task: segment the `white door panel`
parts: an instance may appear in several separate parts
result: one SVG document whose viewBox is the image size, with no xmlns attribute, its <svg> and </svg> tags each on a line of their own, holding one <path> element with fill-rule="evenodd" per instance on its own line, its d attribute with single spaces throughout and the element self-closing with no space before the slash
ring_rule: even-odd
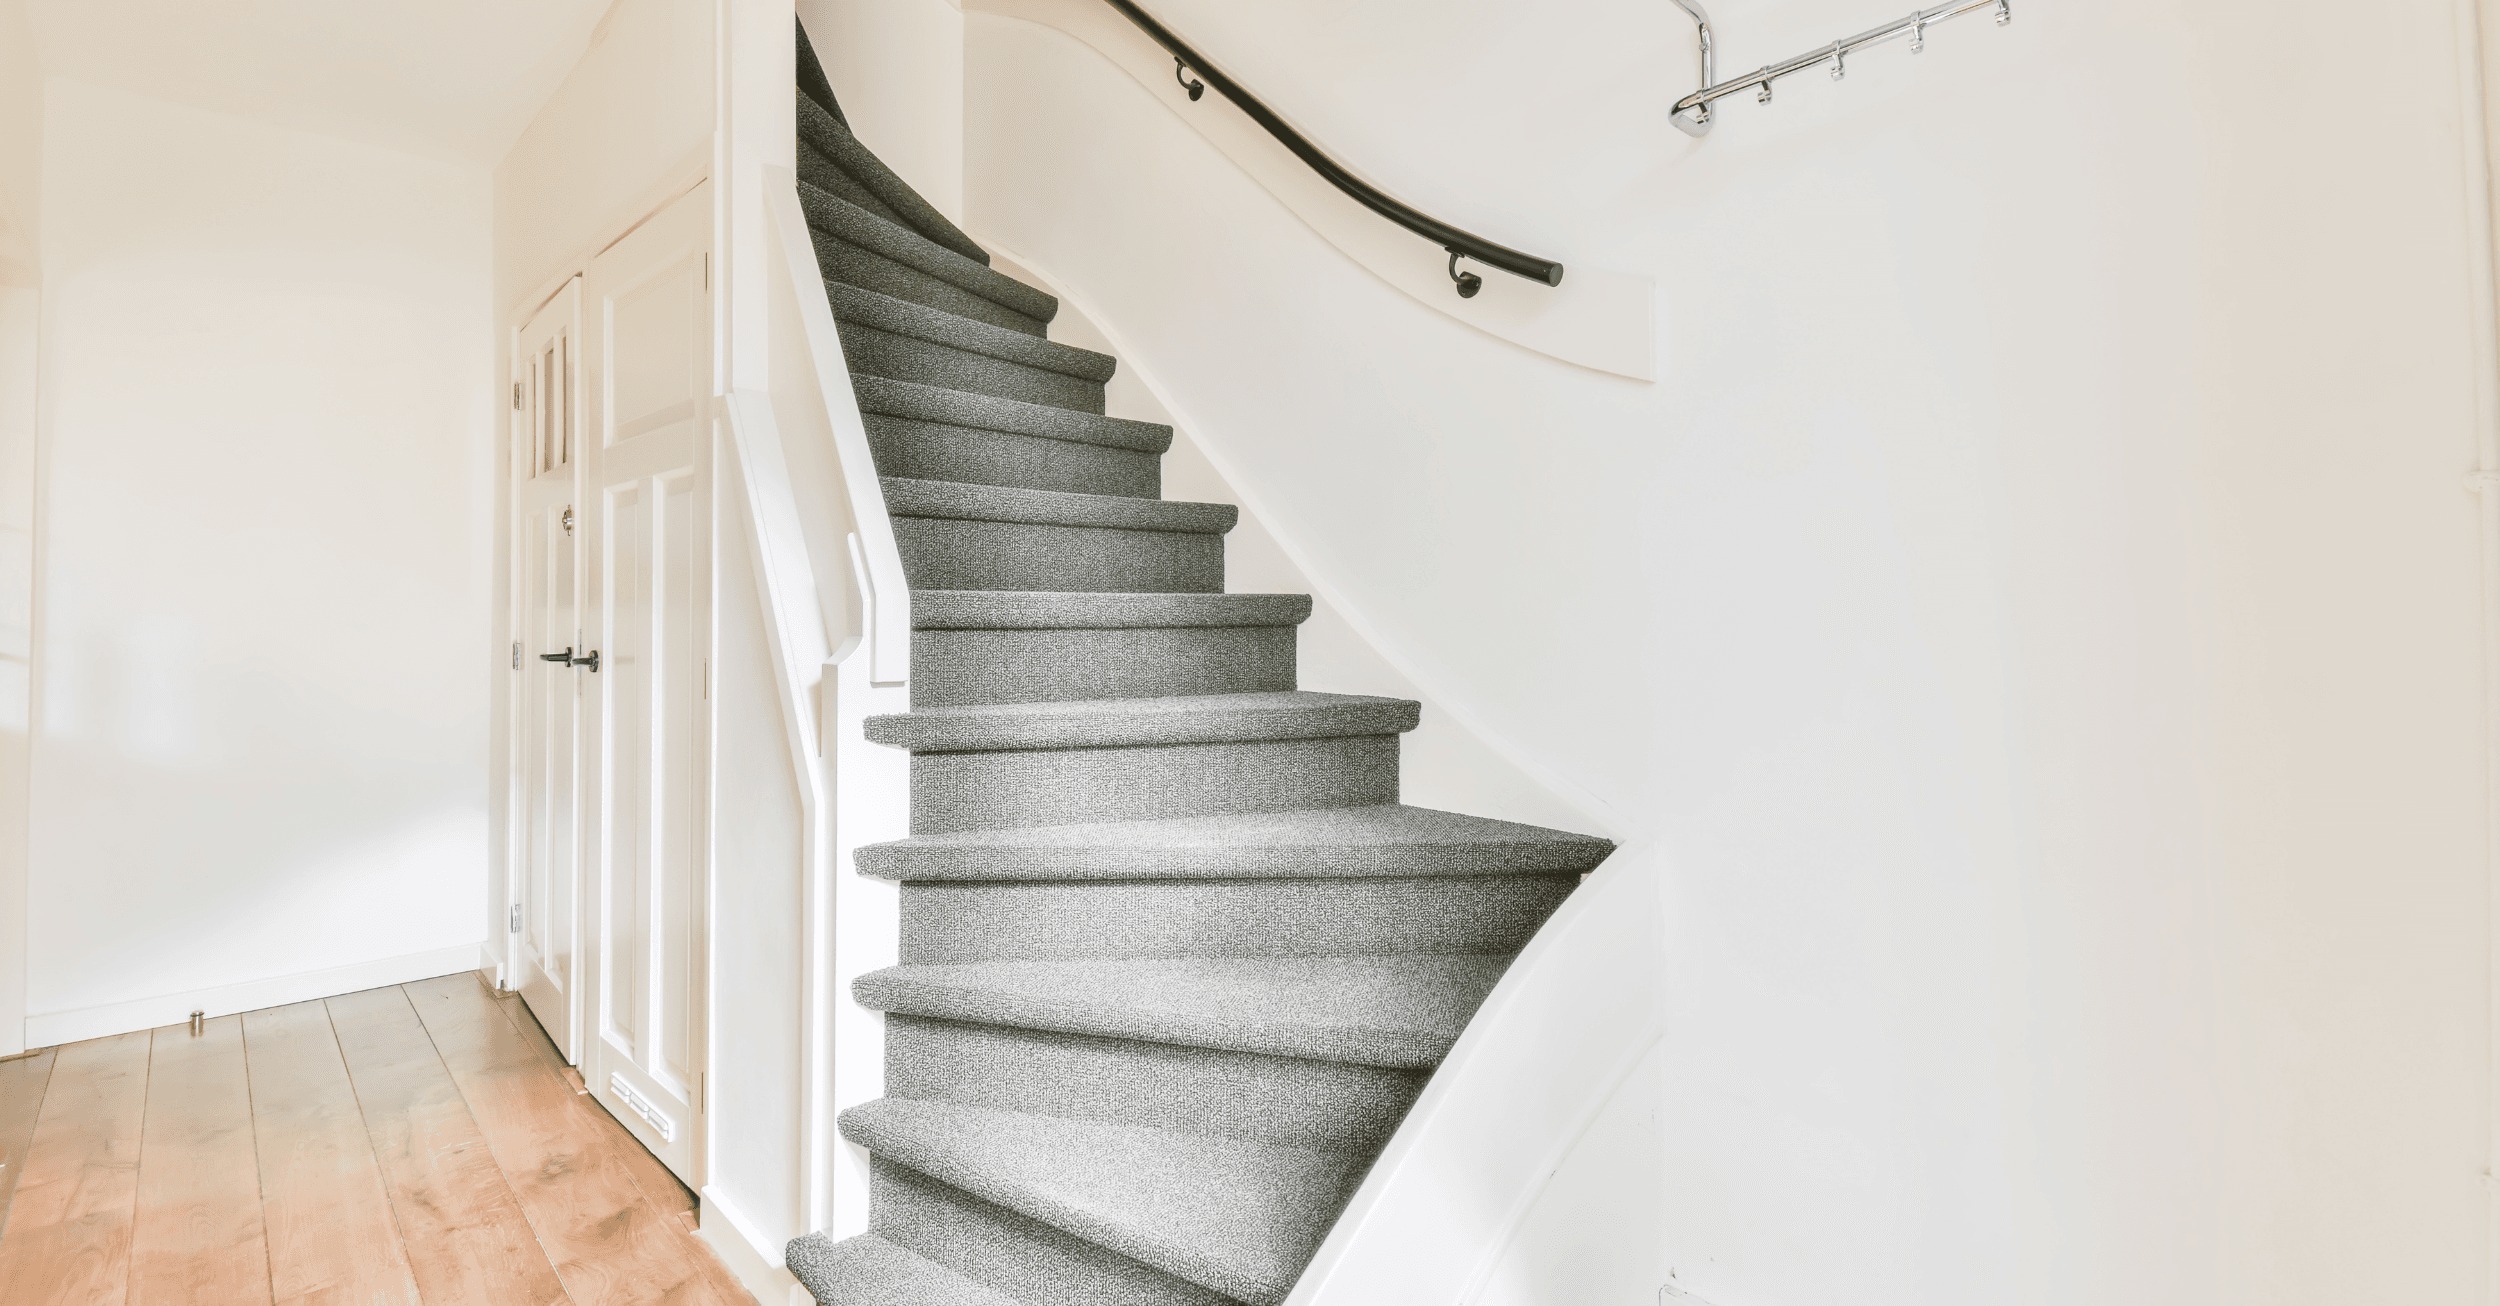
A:
<svg viewBox="0 0 2500 1306">
<path fill-rule="evenodd" d="M 709 187 L 697 187 L 597 258 L 585 274 L 584 300 L 599 335 L 589 353 L 591 425 L 599 434 L 582 456 L 597 505 L 589 573 L 596 614 L 585 618 L 604 656 L 596 684 L 599 746 L 590 1007 L 584 1078 L 603 1103 L 688 1184 L 699 1183 L 704 885 L 703 834 L 709 611 L 708 499 L 703 417 L 712 390 Z"/>
</svg>

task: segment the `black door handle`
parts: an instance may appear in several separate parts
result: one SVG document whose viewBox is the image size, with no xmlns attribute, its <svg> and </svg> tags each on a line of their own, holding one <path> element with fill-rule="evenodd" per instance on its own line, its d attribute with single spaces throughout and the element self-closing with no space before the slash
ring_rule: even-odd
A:
<svg viewBox="0 0 2500 1306">
<path fill-rule="evenodd" d="M 538 655 L 542 661 L 574 667 L 584 668 L 594 673 L 600 669 L 600 653 L 594 650 L 581 657 L 574 657 L 572 648 L 568 647 L 560 653 Z"/>
<path fill-rule="evenodd" d="M 544 654 L 538 655 L 542 661 L 561 664 L 569 666 L 572 662 L 572 648 L 568 646 L 565 650 L 556 654 Z"/>
</svg>

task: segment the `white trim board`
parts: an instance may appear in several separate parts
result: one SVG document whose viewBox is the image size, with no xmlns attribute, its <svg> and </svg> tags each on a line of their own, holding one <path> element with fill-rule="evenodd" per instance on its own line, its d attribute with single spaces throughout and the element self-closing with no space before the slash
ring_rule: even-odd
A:
<svg viewBox="0 0 2500 1306">
<path fill-rule="evenodd" d="M 484 942 L 474 942 L 452 947 L 182 993 L 175 993 L 80 1009 L 29 1016 L 26 1021 L 27 1047 L 38 1048 L 183 1023 L 195 1009 L 213 1017 L 263 1009 L 478 969 L 483 962 Z"/>
<path fill-rule="evenodd" d="M 757 1231 L 711 1185 L 699 1190 L 697 1236 L 711 1246 L 731 1273 L 763 1306 L 786 1302 L 793 1306 L 814 1306 L 814 1299 L 785 1267 L 782 1249 L 762 1241 Z"/>
</svg>

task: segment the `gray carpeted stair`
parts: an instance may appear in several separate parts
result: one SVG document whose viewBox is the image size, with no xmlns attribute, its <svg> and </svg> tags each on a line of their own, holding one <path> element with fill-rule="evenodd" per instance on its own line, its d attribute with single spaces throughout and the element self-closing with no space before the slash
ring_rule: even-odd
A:
<svg viewBox="0 0 2500 1306">
<path fill-rule="evenodd" d="M 1361 1161 L 1343 1152 L 1142 1126 L 889 1097 L 842 1113 L 842 1136 L 883 1157 L 997 1205 L 1039 1220 L 1171 1275 L 1256 1306 L 1281 1301 L 1361 1173 Z"/>
<path fill-rule="evenodd" d="M 1398 738 L 1419 722 L 1415 702 L 1300 690 L 1295 642 L 1308 596 L 1224 593 L 1224 542 L 1235 508 L 1163 501 L 1159 465 L 1171 428 L 1102 415 L 1113 359 L 1046 340 L 1056 301 L 989 268 L 988 257 L 850 137 L 801 33 L 801 191 L 913 595 L 912 711 L 867 721 L 867 738 L 911 752 L 912 838 L 859 850 L 859 871 L 901 883 L 900 964 L 860 978 L 853 996 L 886 1015 L 885 1097 L 842 1113 L 842 1135 L 872 1154 L 869 1231 L 842 1241 L 814 1233 L 789 1244 L 789 1268 L 827 1306 L 1269 1306 L 1284 1298 L 1364 1173 L 1518 951 L 1613 845 L 1602 839 L 1398 804 Z"/>
</svg>

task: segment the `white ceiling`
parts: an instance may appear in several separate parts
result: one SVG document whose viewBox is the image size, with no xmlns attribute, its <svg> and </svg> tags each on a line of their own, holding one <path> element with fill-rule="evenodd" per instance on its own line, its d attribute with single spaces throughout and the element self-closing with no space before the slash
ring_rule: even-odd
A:
<svg viewBox="0 0 2500 1306">
<path fill-rule="evenodd" d="M 496 162 L 586 49 L 610 0 L 226 0 L 27 0 L 46 73 L 305 130 L 490 165 Z"/>
</svg>

